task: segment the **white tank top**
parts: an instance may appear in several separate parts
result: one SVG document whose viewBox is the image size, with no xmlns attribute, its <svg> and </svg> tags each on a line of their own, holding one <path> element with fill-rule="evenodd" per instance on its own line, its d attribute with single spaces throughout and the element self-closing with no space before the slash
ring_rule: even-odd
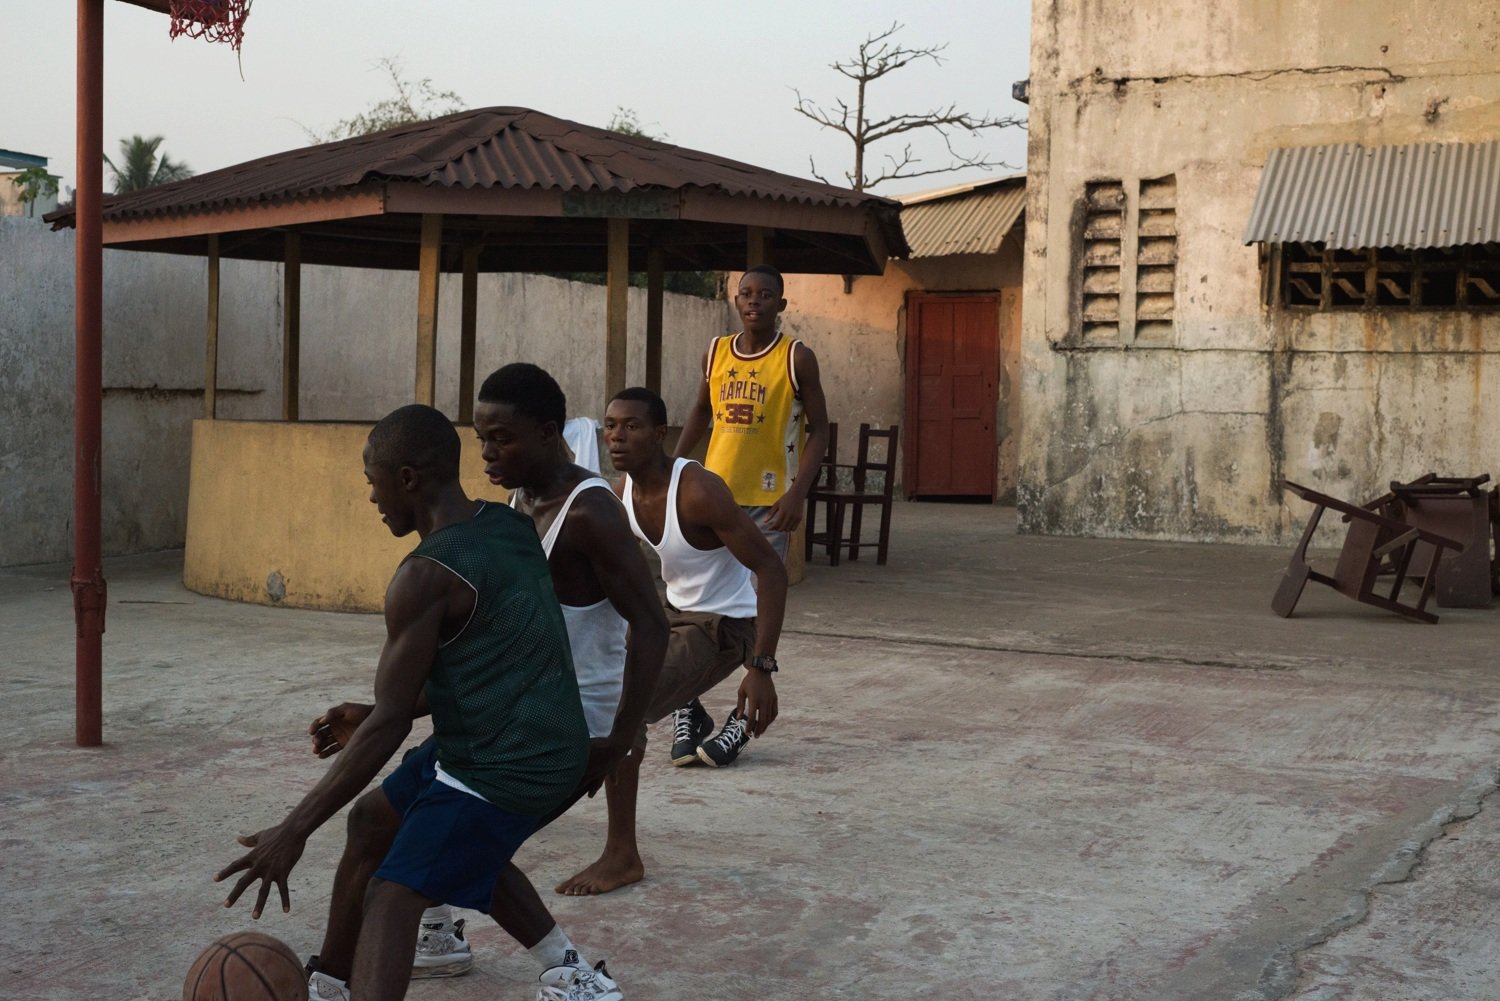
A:
<svg viewBox="0 0 1500 1001">
<path fill-rule="evenodd" d="M 628 624 L 616 611 L 607 597 L 593 604 L 584 606 L 561 605 L 585 717 L 591 738 L 605 737 L 611 733 L 622 694 Z M 584 489 L 603 488 L 613 500 L 614 494 L 606 480 L 594 476 L 579 483 L 566 498 L 541 541 L 544 552 L 549 558 L 574 500 Z M 510 503 L 515 504 L 515 493 Z"/>
<path fill-rule="evenodd" d="M 653 543 L 637 522 L 633 502 L 633 482 L 627 474 L 624 482 L 623 499 L 633 532 L 654 549 L 660 558 L 662 577 L 665 582 L 668 600 L 677 610 L 715 614 L 744 619 L 755 618 L 757 607 L 751 572 L 725 547 L 704 551 L 693 547 L 682 534 L 678 517 L 678 487 L 683 470 L 692 460 L 679 458 L 674 461 L 668 488 L 663 534 L 660 543 Z"/>
</svg>

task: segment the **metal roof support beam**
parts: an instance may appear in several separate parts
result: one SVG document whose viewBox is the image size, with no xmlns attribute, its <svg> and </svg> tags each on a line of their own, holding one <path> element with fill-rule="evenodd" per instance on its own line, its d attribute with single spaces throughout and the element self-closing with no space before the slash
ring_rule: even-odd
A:
<svg viewBox="0 0 1500 1001">
<path fill-rule="evenodd" d="M 626 387 L 628 289 L 629 285 L 629 220 L 622 218 L 608 218 L 606 335 L 605 356 L 605 401 Z"/>
<path fill-rule="evenodd" d="M 659 395 L 661 391 L 664 303 L 664 251 L 658 246 L 652 246 L 647 253 L 647 276 L 645 386 Z"/>
<path fill-rule="evenodd" d="M 458 422 L 464 424 L 472 423 L 475 388 L 478 265 L 482 247 L 476 244 L 463 247 L 462 259 L 462 283 L 461 302 Z"/>
<path fill-rule="evenodd" d="M 216 402 L 218 347 L 220 320 L 220 257 L 219 236 L 215 234 L 208 237 L 208 265 L 206 335 L 203 418 L 211 420 L 216 418 Z"/>
<path fill-rule="evenodd" d="M 443 215 L 429 213 L 422 215 L 419 254 L 419 275 L 414 402 L 435 407 L 436 352 L 439 278 L 442 225 Z"/>
<path fill-rule="evenodd" d="M 299 234 L 287 233 L 285 238 L 284 265 L 282 389 L 282 420 L 296 422 L 299 418 L 300 376 L 300 287 L 301 239 Z"/>
</svg>

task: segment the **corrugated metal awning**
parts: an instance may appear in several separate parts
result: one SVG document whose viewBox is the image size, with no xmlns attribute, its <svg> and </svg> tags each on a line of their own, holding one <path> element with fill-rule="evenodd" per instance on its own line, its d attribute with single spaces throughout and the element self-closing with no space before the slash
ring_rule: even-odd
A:
<svg viewBox="0 0 1500 1001">
<path fill-rule="evenodd" d="M 1023 215 L 1025 204 L 1025 177 L 1021 176 L 966 185 L 902 197 L 901 221 L 913 259 L 961 254 L 991 254 L 998 251 L 1004 239 Z"/>
<path fill-rule="evenodd" d="M 1268 157 L 1244 237 L 1244 243 L 1316 242 L 1336 249 L 1449 247 L 1500 240 L 1500 140 L 1483 143 L 1429 143 L 1367 147 L 1355 143 L 1276 149 Z"/>
</svg>

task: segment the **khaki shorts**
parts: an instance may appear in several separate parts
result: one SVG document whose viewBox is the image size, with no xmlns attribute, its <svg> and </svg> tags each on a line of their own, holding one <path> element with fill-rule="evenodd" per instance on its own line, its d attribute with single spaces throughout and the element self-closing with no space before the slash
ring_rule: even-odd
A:
<svg viewBox="0 0 1500 1001">
<path fill-rule="evenodd" d="M 668 606 L 666 610 L 670 631 L 668 646 L 662 669 L 645 714 L 645 723 L 654 723 L 718 685 L 746 663 L 752 654 L 755 637 L 755 620 L 729 617 L 708 613 L 682 612 Z M 644 723 L 638 732 L 634 746 L 637 753 L 643 752 L 647 742 L 647 732 Z"/>
</svg>

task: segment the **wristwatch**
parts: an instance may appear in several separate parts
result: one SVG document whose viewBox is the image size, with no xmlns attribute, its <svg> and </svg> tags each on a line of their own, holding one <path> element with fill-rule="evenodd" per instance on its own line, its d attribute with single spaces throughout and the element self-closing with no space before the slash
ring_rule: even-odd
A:
<svg viewBox="0 0 1500 1001">
<path fill-rule="evenodd" d="M 750 661 L 748 666 L 769 674 L 778 672 L 778 663 L 775 657 L 771 655 L 757 654 Z"/>
</svg>

